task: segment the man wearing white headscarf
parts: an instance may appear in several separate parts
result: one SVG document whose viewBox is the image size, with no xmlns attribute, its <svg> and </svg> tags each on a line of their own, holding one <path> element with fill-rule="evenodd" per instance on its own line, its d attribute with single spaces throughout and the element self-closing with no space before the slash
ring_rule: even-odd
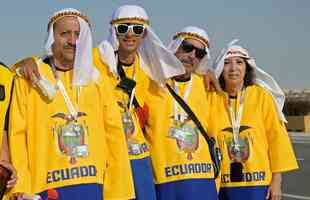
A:
<svg viewBox="0 0 310 200">
<path fill-rule="evenodd" d="M 209 122 L 210 127 L 214 127 L 223 155 L 221 174 L 221 180 L 219 197 L 221 200 L 238 199 L 260 200 L 267 199 L 277 200 L 281 199 L 281 173 L 298 168 L 296 160 L 288 134 L 284 125 L 285 120 L 282 110 L 284 102 L 284 95 L 281 89 L 273 78 L 257 66 L 254 60 L 249 54 L 247 50 L 240 46 L 233 44 L 237 41 L 235 39 L 223 49 L 220 54 L 215 63 L 215 74 L 219 79 L 223 92 L 209 93 L 208 99 L 212 105 L 210 108 L 210 113 L 216 113 L 216 117 Z"/>
<path fill-rule="evenodd" d="M 150 144 L 150 151 L 156 185 L 157 199 L 162 200 L 168 199 L 173 200 L 201 199 L 216 200 L 217 196 L 216 186 L 214 178 L 215 175 L 207 141 L 204 138 L 191 118 L 171 95 L 167 89 L 158 90 L 154 89 L 148 97 L 146 101 L 150 104 L 149 111 L 150 115 L 147 124 L 147 137 Z M 191 109 L 205 129 L 210 116 L 208 112 L 209 105 L 207 101 L 202 77 L 198 75 L 207 69 L 210 56 L 209 51 L 209 38 L 206 32 L 201 28 L 189 26 L 183 29 L 174 36 L 169 48 L 183 65 L 186 70 L 185 74 L 172 77 L 168 83 L 169 87 L 182 98 Z"/>
<path fill-rule="evenodd" d="M 115 88 L 114 90 L 118 103 L 122 109 L 122 117 L 124 130 L 127 140 L 129 157 L 131 162 L 136 198 L 138 200 L 143 200 L 145 199 L 152 200 L 156 199 L 151 162 L 149 156 L 149 148 L 144 135 L 145 131 L 145 122 L 148 116 L 148 109 L 149 105 L 145 100 L 146 93 L 149 89 L 151 82 L 157 85 L 163 85 L 167 79 L 173 76 L 184 73 L 184 69 L 182 65 L 168 49 L 163 44 L 151 28 L 149 18 L 144 9 L 135 5 L 124 5 L 115 10 L 112 17 L 110 29 L 110 33 L 108 41 L 103 41 L 94 52 L 95 63 L 104 62 L 108 64 L 110 68 L 105 68 L 105 73 L 109 79 L 109 83 Z M 113 197 L 117 196 L 117 192 L 112 188 L 106 193 L 113 195 Z"/>
<path fill-rule="evenodd" d="M 113 162 L 118 159 L 112 152 L 123 153 L 127 150 L 124 136 L 122 132 L 120 112 L 108 84 L 103 83 L 103 77 L 93 64 L 92 47 L 92 40 L 89 20 L 76 9 L 64 9 L 53 14 L 48 23 L 48 35 L 45 47 L 47 55 L 42 58 L 35 58 L 41 77 L 32 85 L 22 77 L 17 78 L 14 85 L 10 113 L 9 136 L 11 159 L 20 176 L 17 184 L 12 191 L 14 198 L 28 198 L 23 193 L 33 195 L 35 199 L 60 199 L 84 200 L 86 199 L 99 200 L 103 199 L 103 186 L 108 166 L 113 166 Z M 128 156 L 123 163 L 123 169 L 126 173 L 125 182 L 130 175 Z M 116 137 L 120 142 L 111 149 L 111 140 Z M 122 179 L 116 175 L 115 179 Z"/>
</svg>

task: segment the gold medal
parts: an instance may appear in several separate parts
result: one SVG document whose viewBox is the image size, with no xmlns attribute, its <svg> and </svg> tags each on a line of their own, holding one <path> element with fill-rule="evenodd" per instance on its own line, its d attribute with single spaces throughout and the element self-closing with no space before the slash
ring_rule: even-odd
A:
<svg viewBox="0 0 310 200">
<path fill-rule="evenodd" d="M 122 114 L 121 112 L 122 119 L 123 129 L 127 139 L 131 137 L 131 135 L 133 135 L 135 131 L 135 125 L 131 113 L 127 107 L 127 105 L 125 101 L 117 101 L 118 104 L 123 110 Z"/>
</svg>

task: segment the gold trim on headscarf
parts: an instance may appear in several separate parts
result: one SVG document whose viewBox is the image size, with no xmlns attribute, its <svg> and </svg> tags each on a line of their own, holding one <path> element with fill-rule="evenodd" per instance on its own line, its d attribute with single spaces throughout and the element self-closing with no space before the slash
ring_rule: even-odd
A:
<svg viewBox="0 0 310 200">
<path fill-rule="evenodd" d="M 143 19 L 144 18 L 134 17 L 129 17 L 127 18 L 123 18 L 115 19 L 110 22 L 111 25 L 118 24 L 132 23 L 145 25 L 149 25 L 149 20 Z"/>
<path fill-rule="evenodd" d="M 225 57 L 237 57 L 250 58 L 248 54 L 239 50 L 231 49 L 233 50 L 229 50 L 226 55 Z"/>
<path fill-rule="evenodd" d="M 204 44 L 207 48 L 209 48 L 209 44 L 208 40 L 207 40 L 201 36 L 195 33 L 185 32 L 178 32 L 173 38 L 173 39 L 177 39 L 179 37 L 183 37 L 185 39 L 194 39 L 199 41 Z"/>
<path fill-rule="evenodd" d="M 89 25 L 90 27 L 91 25 L 89 19 L 88 20 L 87 16 L 80 14 L 82 13 L 70 11 L 65 11 L 67 12 L 62 12 L 54 16 L 50 19 L 48 24 L 48 28 L 54 23 L 64 17 L 72 16 L 75 17 L 79 17 L 86 21 Z"/>
</svg>

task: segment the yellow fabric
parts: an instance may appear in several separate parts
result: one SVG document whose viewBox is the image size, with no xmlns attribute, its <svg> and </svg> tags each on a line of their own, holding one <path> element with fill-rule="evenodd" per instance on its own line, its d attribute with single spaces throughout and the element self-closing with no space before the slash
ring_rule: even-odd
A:
<svg viewBox="0 0 310 200">
<path fill-rule="evenodd" d="M 135 71 L 135 79 L 136 83 L 135 92 L 135 96 L 140 106 L 143 107 L 145 104 L 146 91 L 148 90 L 150 84 L 150 80 L 145 73 L 141 70 L 140 66 L 140 59 L 137 55 L 135 62 L 132 66 L 127 66 L 123 67 L 125 73 L 127 77 L 132 79 Z M 102 70 L 104 75 L 108 79 L 107 81 L 112 87 L 115 95 L 118 102 L 129 102 L 129 98 L 127 94 L 122 91 L 123 90 L 116 88 L 120 80 L 117 76 L 112 74 L 106 66 Z M 140 127 L 138 117 L 136 113 L 133 105 L 132 104 L 130 112 L 133 118 L 133 121 L 135 125 L 135 132 L 127 138 L 127 142 L 132 141 L 141 145 L 146 144 L 146 140 Z M 148 151 L 147 151 L 137 155 L 129 155 L 130 160 L 135 159 L 140 159 L 150 155 Z M 101 62 L 100 57 L 99 50 L 95 48 L 93 55 L 94 55 L 95 63 Z M 121 109 L 123 113 L 123 109 L 121 108 Z"/>
<path fill-rule="evenodd" d="M 240 137 L 247 140 L 249 144 L 249 157 L 243 165 L 243 170 L 245 181 L 241 182 L 230 182 L 230 162 L 227 144 L 232 139 L 232 131 L 227 131 L 227 128 L 231 128 L 231 124 L 227 107 L 227 103 L 228 95 L 223 93 L 219 94 L 212 92 L 208 93 L 208 100 L 212 106 L 209 111 L 214 115 L 214 119 L 209 121 L 210 128 L 214 130 L 223 154 L 221 177 L 221 187 L 253 186 L 270 184 L 271 178 L 273 172 L 284 172 L 298 168 L 296 160 L 289 137 L 284 125 L 279 121 L 274 103 L 271 95 L 261 87 L 255 85 L 247 87 L 245 97 L 244 108 L 241 123 L 243 127 L 248 126 L 249 128 L 242 129 L 240 132 Z M 240 91 L 237 97 L 237 107 L 239 107 L 240 95 Z"/>
<path fill-rule="evenodd" d="M 108 200 L 112 200 L 131 199 L 135 198 L 134 188 L 132 175 L 130 166 L 129 161 L 128 153 L 125 136 L 122 129 L 120 133 L 111 135 L 110 141 L 108 144 L 111 150 L 112 149 L 118 146 L 126 146 L 126 148 L 122 148 L 121 151 L 116 151 L 110 152 L 113 158 L 113 162 L 109 166 L 106 175 L 104 190 L 104 198 Z M 118 81 L 113 75 L 109 73 L 108 68 L 105 64 L 101 61 L 98 49 L 93 50 L 94 61 L 95 65 L 100 71 L 105 84 L 109 86 L 109 92 L 115 97 L 114 102 L 115 104 L 119 100 L 120 96 L 117 96 L 118 92 L 115 88 Z M 117 105 L 118 113 L 123 110 Z M 121 120 L 118 125 L 122 126 Z M 139 127 L 137 123 L 136 125 L 137 129 Z M 123 164 L 127 161 L 126 165 Z M 137 121 L 134 122 L 138 123 Z"/>
<path fill-rule="evenodd" d="M 51 117 L 57 113 L 68 113 L 63 97 L 58 89 L 54 100 L 50 102 L 40 95 L 39 91 L 31 86 L 31 84 L 22 78 L 17 78 L 14 87 L 10 112 L 9 138 L 12 163 L 16 167 L 19 179 L 12 192 L 38 193 L 47 189 L 77 184 L 94 183 L 103 184 L 105 176 L 108 176 L 107 166 L 113 166 L 114 159 L 112 152 L 118 152 L 126 148 L 125 144 L 111 147 L 112 142 L 114 135 L 118 136 L 121 135 L 122 128 L 120 122 L 120 115 L 113 96 L 110 92 L 108 85 L 103 82 L 103 79 L 99 80 L 98 84 L 93 83 L 81 88 L 79 99 L 78 96 L 77 87 L 71 87 L 72 71 L 58 73 L 72 102 L 79 112 L 83 112 L 87 115 L 78 118 L 78 122 L 86 126 L 87 134 L 85 134 L 85 141 L 88 146 L 88 156 L 84 158 L 78 157 L 75 164 L 70 163 L 70 157 L 61 152 L 57 140 L 57 135 L 53 131 L 59 125 L 64 125 L 65 119 Z M 82 167 L 95 168 L 91 166 L 95 166 L 97 171 L 96 176 L 87 176 L 58 181 L 49 175 L 57 170 L 69 169 Z M 39 67 L 40 74 L 55 84 L 55 80 L 49 65 L 41 63 Z M 129 167 L 128 159 L 123 164 L 124 168 Z"/>
<path fill-rule="evenodd" d="M 0 134 L 1 132 L 0 139 L 0 148 L 2 145 L 2 140 L 5 123 L 5 119 L 7 111 L 9 104 L 11 93 L 11 89 L 13 78 L 13 73 L 6 67 L 2 65 L 0 65 L 0 85 L 3 86 L 4 92 L 5 97 L 4 100 L 0 100 Z M 4 200 L 9 199 L 9 195 L 6 195 L 2 198 L 4 198 Z"/>
<path fill-rule="evenodd" d="M 198 142 L 191 146 L 195 148 L 182 149 L 177 143 L 177 139 L 169 136 L 169 129 L 173 127 L 174 100 L 167 89 L 164 89 L 153 86 L 150 89 L 150 95 L 147 97 L 147 101 L 150 106 L 150 116 L 148 121 L 147 132 L 150 145 L 150 153 L 152 160 L 155 178 L 155 182 L 158 184 L 188 179 L 213 178 L 213 169 L 208 147 L 207 143 L 200 133 L 198 134 Z M 192 74 L 192 88 L 189 95 L 187 103 L 205 128 L 207 127 L 207 122 L 209 119 L 209 105 L 206 99 L 206 95 L 202 78 Z M 190 167 L 196 164 L 201 168 L 206 168 L 204 172 L 191 171 Z M 184 95 L 184 91 L 188 83 L 180 83 L 179 92 L 180 97 Z M 194 123 L 191 121 L 186 122 L 192 127 L 195 127 Z M 185 172 L 184 168 L 187 168 L 187 173 Z M 171 80 L 171 85 L 175 84 Z M 181 167 L 183 167 L 183 174 L 182 172 Z"/>
<path fill-rule="evenodd" d="M 0 134 L 1 132 L 0 139 L 0 147 L 2 143 L 2 136 L 4 128 L 5 122 L 5 118 L 9 103 L 11 94 L 11 88 L 13 77 L 13 75 L 9 69 L 4 66 L 0 65 L 0 84 L 3 90 L 5 91 L 0 91 L 5 93 L 4 96 L 5 98 L 2 100 L 0 100 Z"/>
</svg>

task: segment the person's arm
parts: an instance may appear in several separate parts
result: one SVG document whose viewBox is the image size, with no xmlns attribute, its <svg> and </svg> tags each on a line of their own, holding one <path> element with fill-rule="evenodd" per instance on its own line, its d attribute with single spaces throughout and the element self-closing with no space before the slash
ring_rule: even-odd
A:
<svg viewBox="0 0 310 200">
<path fill-rule="evenodd" d="M 206 74 L 203 76 L 204 80 L 205 88 L 207 91 L 216 91 L 220 92 L 222 91 L 222 87 L 221 89 L 219 81 L 216 77 L 214 73 L 214 71 L 213 71 L 209 69 L 208 69 Z"/>
<path fill-rule="evenodd" d="M 282 186 L 282 174 L 280 173 L 273 173 L 271 183 L 268 189 L 266 199 L 276 200 L 280 200 L 282 195 L 281 184 Z"/>
<path fill-rule="evenodd" d="M 16 185 L 17 179 L 17 174 L 15 169 L 10 162 L 9 150 L 8 145 L 7 131 L 4 131 L 3 134 L 2 141 L 1 152 L 0 165 L 1 165 L 10 170 L 12 174 L 11 175 L 10 179 L 7 184 L 7 189 L 10 189 Z"/>
<path fill-rule="evenodd" d="M 11 66 L 11 70 L 20 76 L 22 76 L 27 80 L 34 84 L 41 78 L 36 61 L 34 57 L 29 57 L 22 60 Z"/>
</svg>

